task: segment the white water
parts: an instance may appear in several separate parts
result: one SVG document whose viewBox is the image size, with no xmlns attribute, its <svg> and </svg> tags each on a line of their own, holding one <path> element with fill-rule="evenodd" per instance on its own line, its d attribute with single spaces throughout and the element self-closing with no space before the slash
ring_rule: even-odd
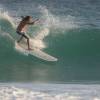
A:
<svg viewBox="0 0 100 100">
<path fill-rule="evenodd" d="M 10 22 L 13 27 L 14 28 L 16 28 L 16 26 L 14 22 L 14 20 L 9 14 L 7 11 L 3 11 L 5 12 L 0 12 L 0 19 L 5 19 L 9 21 L 9 24 Z"/>
<path fill-rule="evenodd" d="M 19 84 L 9 84 L 5 83 L 7 84 L 1 84 L 0 87 L 0 100 L 100 100 L 100 85 L 87 85 L 71 84 L 21 84 L 23 83 Z"/>
<path fill-rule="evenodd" d="M 66 15 L 68 16 L 64 16 L 60 17 L 62 16 L 57 16 L 51 13 L 47 8 L 48 7 L 43 6 L 39 6 L 40 11 L 42 15 L 43 23 L 45 24 L 42 24 L 46 27 L 50 28 L 51 29 L 56 29 L 54 30 L 58 29 L 63 30 L 68 30 L 72 29 L 79 28 L 79 26 L 76 22 L 76 18 L 74 16 Z"/>
</svg>

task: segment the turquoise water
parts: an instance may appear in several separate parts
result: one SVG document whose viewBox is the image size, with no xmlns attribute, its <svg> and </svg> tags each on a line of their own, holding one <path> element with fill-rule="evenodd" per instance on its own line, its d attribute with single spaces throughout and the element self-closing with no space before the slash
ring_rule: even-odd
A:
<svg viewBox="0 0 100 100">
<path fill-rule="evenodd" d="M 57 83 L 78 82 L 91 82 L 96 83 L 100 81 L 100 44 L 99 46 L 100 40 L 100 17 L 99 19 L 100 13 L 99 14 L 100 8 L 99 6 L 100 2 L 99 0 L 92 1 L 94 0 L 83 0 L 85 1 L 79 0 L 60 0 L 53 2 L 55 1 L 49 0 L 48 1 L 42 0 L 22 0 L 24 1 L 16 0 L 18 1 L 13 0 L 9 1 L 5 0 L 1 0 L 0 3 L 0 81 L 3 82 L 42 82 Z M 38 35 L 36 34 L 45 28 L 49 31 L 46 35 L 47 36 L 43 35 L 43 39 L 41 41 L 42 45 L 46 47 L 42 50 L 53 56 L 58 58 L 58 62 L 47 62 L 37 58 L 30 55 L 28 56 L 23 53 L 17 51 L 15 47 L 14 40 L 18 37 L 15 29 L 21 19 L 20 16 L 24 15 L 30 15 L 34 17 L 35 18 L 40 18 L 41 20 L 42 21 L 34 26 L 30 27 L 28 34 L 34 38 Z M 40 43 L 39 45 L 40 49 L 42 49 Z M 40 38 L 42 38 L 41 35 Z"/>
</svg>

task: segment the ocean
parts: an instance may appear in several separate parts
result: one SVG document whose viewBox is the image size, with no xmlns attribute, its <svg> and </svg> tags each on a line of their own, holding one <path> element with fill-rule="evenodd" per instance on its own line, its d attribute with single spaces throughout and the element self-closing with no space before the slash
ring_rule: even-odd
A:
<svg viewBox="0 0 100 100">
<path fill-rule="evenodd" d="M 99 46 L 100 40 L 100 0 L 0 0 L 0 84 L 1 82 L 0 89 L 0 96 L 2 95 L 5 97 L 1 100 L 27 100 L 27 97 L 30 97 L 30 100 L 33 100 L 33 97 L 37 100 L 100 100 L 99 94 L 100 86 L 99 87 L 100 79 L 100 44 Z M 34 25 L 29 27 L 27 34 L 33 38 L 36 38 L 34 45 L 45 52 L 59 59 L 57 62 L 48 62 L 35 57 L 31 55 L 27 55 L 25 52 L 21 52 L 16 49 L 15 42 L 19 37 L 16 33 L 16 28 L 21 20 L 21 16 L 26 16 L 29 15 L 33 17 L 33 19 L 39 18 L 40 22 Z M 12 95 L 17 91 L 19 97 Z M 2 92 L 8 90 L 7 95 Z M 37 97 L 37 96 L 39 91 L 39 95 L 42 95 L 42 97 Z M 34 95 L 28 94 L 28 91 L 34 94 Z M 51 89 L 51 92 L 45 91 Z M 28 96 L 22 99 L 26 94 Z M 38 84 L 35 89 L 36 82 Z M 20 94 L 20 91 L 23 91 L 22 94 Z M 26 89 L 24 91 L 24 84 Z M 11 91 L 11 94 L 8 92 Z M 71 96 L 69 99 L 69 95 Z M 37 98 L 34 97 L 35 95 Z M 32 88 L 32 90 L 29 89 Z M 64 88 L 61 87 L 66 87 Z"/>
</svg>

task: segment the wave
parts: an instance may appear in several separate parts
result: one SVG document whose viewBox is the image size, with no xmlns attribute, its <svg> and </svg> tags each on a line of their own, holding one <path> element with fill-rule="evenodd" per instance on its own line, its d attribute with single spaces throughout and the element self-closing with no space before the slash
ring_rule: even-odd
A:
<svg viewBox="0 0 100 100">
<path fill-rule="evenodd" d="M 39 85 L 39 84 L 37 85 L 33 84 L 35 85 L 27 84 L 28 85 L 22 84 L 4 84 L 0 85 L 0 99 L 3 100 L 100 100 L 100 92 L 99 88 L 100 88 L 98 85 L 73 85 L 75 84 L 71 85 L 67 84 L 68 85 L 64 84 L 45 84 Z"/>
<path fill-rule="evenodd" d="M 36 29 L 33 28 L 35 27 L 31 27 L 30 28 L 29 33 L 32 33 L 28 35 L 31 37 L 30 41 L 31 41 L 30 43 L 32 47 L 37 47 L 35 48 L 43 49 L 48 47 L 47 43 L 44 42 L 44 39 L 51 34 L 55 36 L 56 34 L 54 33 L 58 33 L 63 34 L 63 32 L 67 30 L 79 28 L 79 25 L 75 23 L 76 21 L 75 17 L 71 16 L 70 15 L 66 16 L 66 18 L 62 16 L 57 16 L 53 14 L 44 6 L 39 6 L 38 9 L 40 13 L 40 19 L 41 19 L 40 23 L 36 26 L 35 26 Z M 1 21 L 0 28 L 1 26 L 0 34 L 5 37 L 5 36 L 9 37 L 9 39 L 13 40 L 13 43 L 16 50 L 16 45 L 14 44 L 15 40 L 19 38 L 19 37 L 16 33 L 16 26 L 18 25 L 18 21 L 21 20 L 20 18 L 16 16 L 16 18 L 14 15 L 14 17 L 10 15 L 10 13 L 6 11 L 2 11 L 4 12 L 0 12 L 0 23 Z M 32 31 L 30 30 L 35 29 L 34 30 L 34 32 Z"/>
<path fill-rule="evenodd" d="M 47 6 L 42 6 L 42 3 L 41 6 L 37 9 L 35 9 L 31 8 L 32 14 L 30 11 L 30 7 L 27 8 L 26 6 L 20 5 L 20 0 L 18 5 L 17 1 L 13 3 L 16 4 L 18 8 L 23 8 L 24 6 L 24 10 L 27 10 L 27 14 L 29 14 L 33 16 L 38 16 L 41 20 L 41 22 L 37 25 L 30 27 L 29 34 L 34 40 L 32 40 L 34 45 L 35 44 L 40 48 L 46 48 L 45 51 L 51 55 L 53 55 L 59 59 L 58 63 L 53 64 L 47 63 L 34 59 L 36 57 L 26 57 L 22 55 L 15 51 L 15 39 L 19 38 L 15 32 L 14 24 L 16 26 L 21 19 L 17 16 L 12 16 L 15 15 L 23 15 L 25 14 L 22 9 L 16 9 L 15 7 L 16 5 L 12 7 L 12 3 L 8 5 L 8 10 L 0 12 L 0 17 L 0 47 L 1 47 L 0 54 L 0 58 L 1 64 L 0 64 L 2 72 L 1 75 L 1 81 L 36 81 L 45 81 L 43 82 L 49 81 L 53 82 L 56 81 L 61 82 L 77 80 L 77 81 L 82 80 L 99 80 L 98 76 L 99 75 L 94 72 L 98 72 L 99 68 L 97 64 L 99 64 L 99 56 L 100 52 L 99 47 L 99 30 L 90 29 L 86 30 L 82 29 L 83 30 L 77 30 L 77 28 L 87 26 L 87 22 L 89 25 L 89 21 L 90 15 L 95 15 L 95 13 L 87 13 L 91 11 L 86 12 L 87 9 L 85 9 L 81 10 L 80 5 L 76 5 L 76 1 L 74 6 L 78 8 L 74 9 L 75 8 L 71 9 L 69 8 L 75 3 L 66 3 L 65 9 L 60 8 L 58 4 L 57 14 L 53 9 L 54 6 L 50 8 Z M 34 10 L 39 13 L 39 15 L 35 15 Z M 46 31 L 41 34 L 39 33 L 44 30 Z M 88 70 L 89 66 L 93 68 Z M 76 12 L 74 11 L 80 10 L 80 12 Z M 5 73 L 7 69 L 8 70 L 6 75 Z M 98 17 L 91 16 L 94 17 L 95 19 Z M 99 20 L 97 19 L 99 26 Z M 68 9 L 69 13 L 66 12 Z M 93 72 L 91 73 L 88 75 L 89 72 Z M 9 12 L 11 11 L 9 10 L 15 10 L 13 11 Z M 6 41 L 8 39 L 11 41 Z M 8 69 L 8 65 L 9 67 L 10 65 L 9 70 Z M 42 69 L 42 74 L 40 73 L 41 71 Z M 6 5 L 8 4 L 5 1 Z M 24 3 L 27 5 L 27 2 Z M 79 13 L 82 12 L 82 15 Z M 84 70 L 81 69 L 84 67 Z M 93 21 L 91 18 L 91 22 Z M 12 13 L 15 12 L 16 14 Z M 14 41 L 11 40 L 14 39 Z M 71 30 L 73 31 L 68 31 Z M 23 69 L 23 74 L 22 72 Z"/>
<path fill-rule="evenodd" d="M 41 17 L 40 17 L 42 21 L 43 22 L 39 24 L 41 25 L 37 27 L 40 27 L 35 32 L 30 34 L 32 37 L 33 35 L 32 43 L 34 43 L 34 45 L 41 49 L 46 48 L 46 45 L 43 40 L 44 40 L 46 36 L 47 36 L 51 33 L 50 31 L 54 29 L 56 29 L 53 31 L 57 30 L 62 29 L 62 31 L 67 29 L 71 29 L 76 28 L 79 26 L 75 24 L 74 23 L 74 18 L 73 18 L 70 16 L 67 17 L 67 19 L 61 18 L 58 17 L 52 14 L 47 8 L 43 6 L 39 6 L 39 10 L 41 14 Z M 18 16 L 17 19 L 15 17 L 11 17 L 9 13 L 6 11 L 2 11 L 4 12 L 0 12 L 0 22 L 2 22 L 0 26 L 1 28 L 0 33 L 5 35 L 3 35 L 4 36 L 8 36 L 8 35 L 6 35 L 6 33 L 10 35 L 9 36 L 10 37 L 14 38 L 15 40 L 17 36 L 18 37 L 15 32 L 16 27 L 18 24 L 17 20 L 18 22 L 20 19 Z"/>
<path fill-rule="evenodd" d="M 63 33 L 63 30 L 67 30 L 79 28 L 80 27 L 78 23 L 77 24 L 77 20 L 76 17 L 70 15 L 64 16 L 58 16 L 53 14 L 49 11 L 50 10 L 46 8 L 48 7 L 40 5 L 38 8 L 39 11 L 37 12 L 40 12 L 40 17 L 41 21 L 39 27 L 41 27 L 37 29 L 39 30 L 36 31 L 35 37 L 38 33 L 39 35 L 39 31 L 41 33 L 40 31 L 45 28 L 46 28 L 46 30 L 50 31 L 54 29 L 56 29 L 52 32 L 59 30 L 57 31 L 61 30 Z M 12 26 L 14 29 L 15 29 L 18 24 L 18 21 L 20 21 L 20 18 L 16 16 L 12 17 L 10 15 L 7 11 L 2 11 L 4 12 L 0 12 L 0 18 L 7 20 Z M 47 34 L 51 32 L 48 32 L 46 33 L 38 36 L 43 36 L 39 38 L 43 38 L 44 36 L 44 38 L 48 35 L 50 34 Z M 34 36 L 35 31 L 33 34 Z"/>
</svg>

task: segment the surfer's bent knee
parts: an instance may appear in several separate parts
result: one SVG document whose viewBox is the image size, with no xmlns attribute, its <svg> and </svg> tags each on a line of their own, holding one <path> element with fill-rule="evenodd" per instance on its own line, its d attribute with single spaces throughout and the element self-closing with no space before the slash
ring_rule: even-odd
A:
<svg viewBox="0 0 100 100">
<path fill-rule="evenodd" d="M 15 31 L 20 35 L 21 35 L 29 41 L 29 38 L 26 36 L 24 32 Z"/>
<path fill-rule="evenodd" d="M 16 31 L 17 34 L 18 32 L 18 34 L 23 36 L 25 33 L 24 32 Z"/>
</svg>

